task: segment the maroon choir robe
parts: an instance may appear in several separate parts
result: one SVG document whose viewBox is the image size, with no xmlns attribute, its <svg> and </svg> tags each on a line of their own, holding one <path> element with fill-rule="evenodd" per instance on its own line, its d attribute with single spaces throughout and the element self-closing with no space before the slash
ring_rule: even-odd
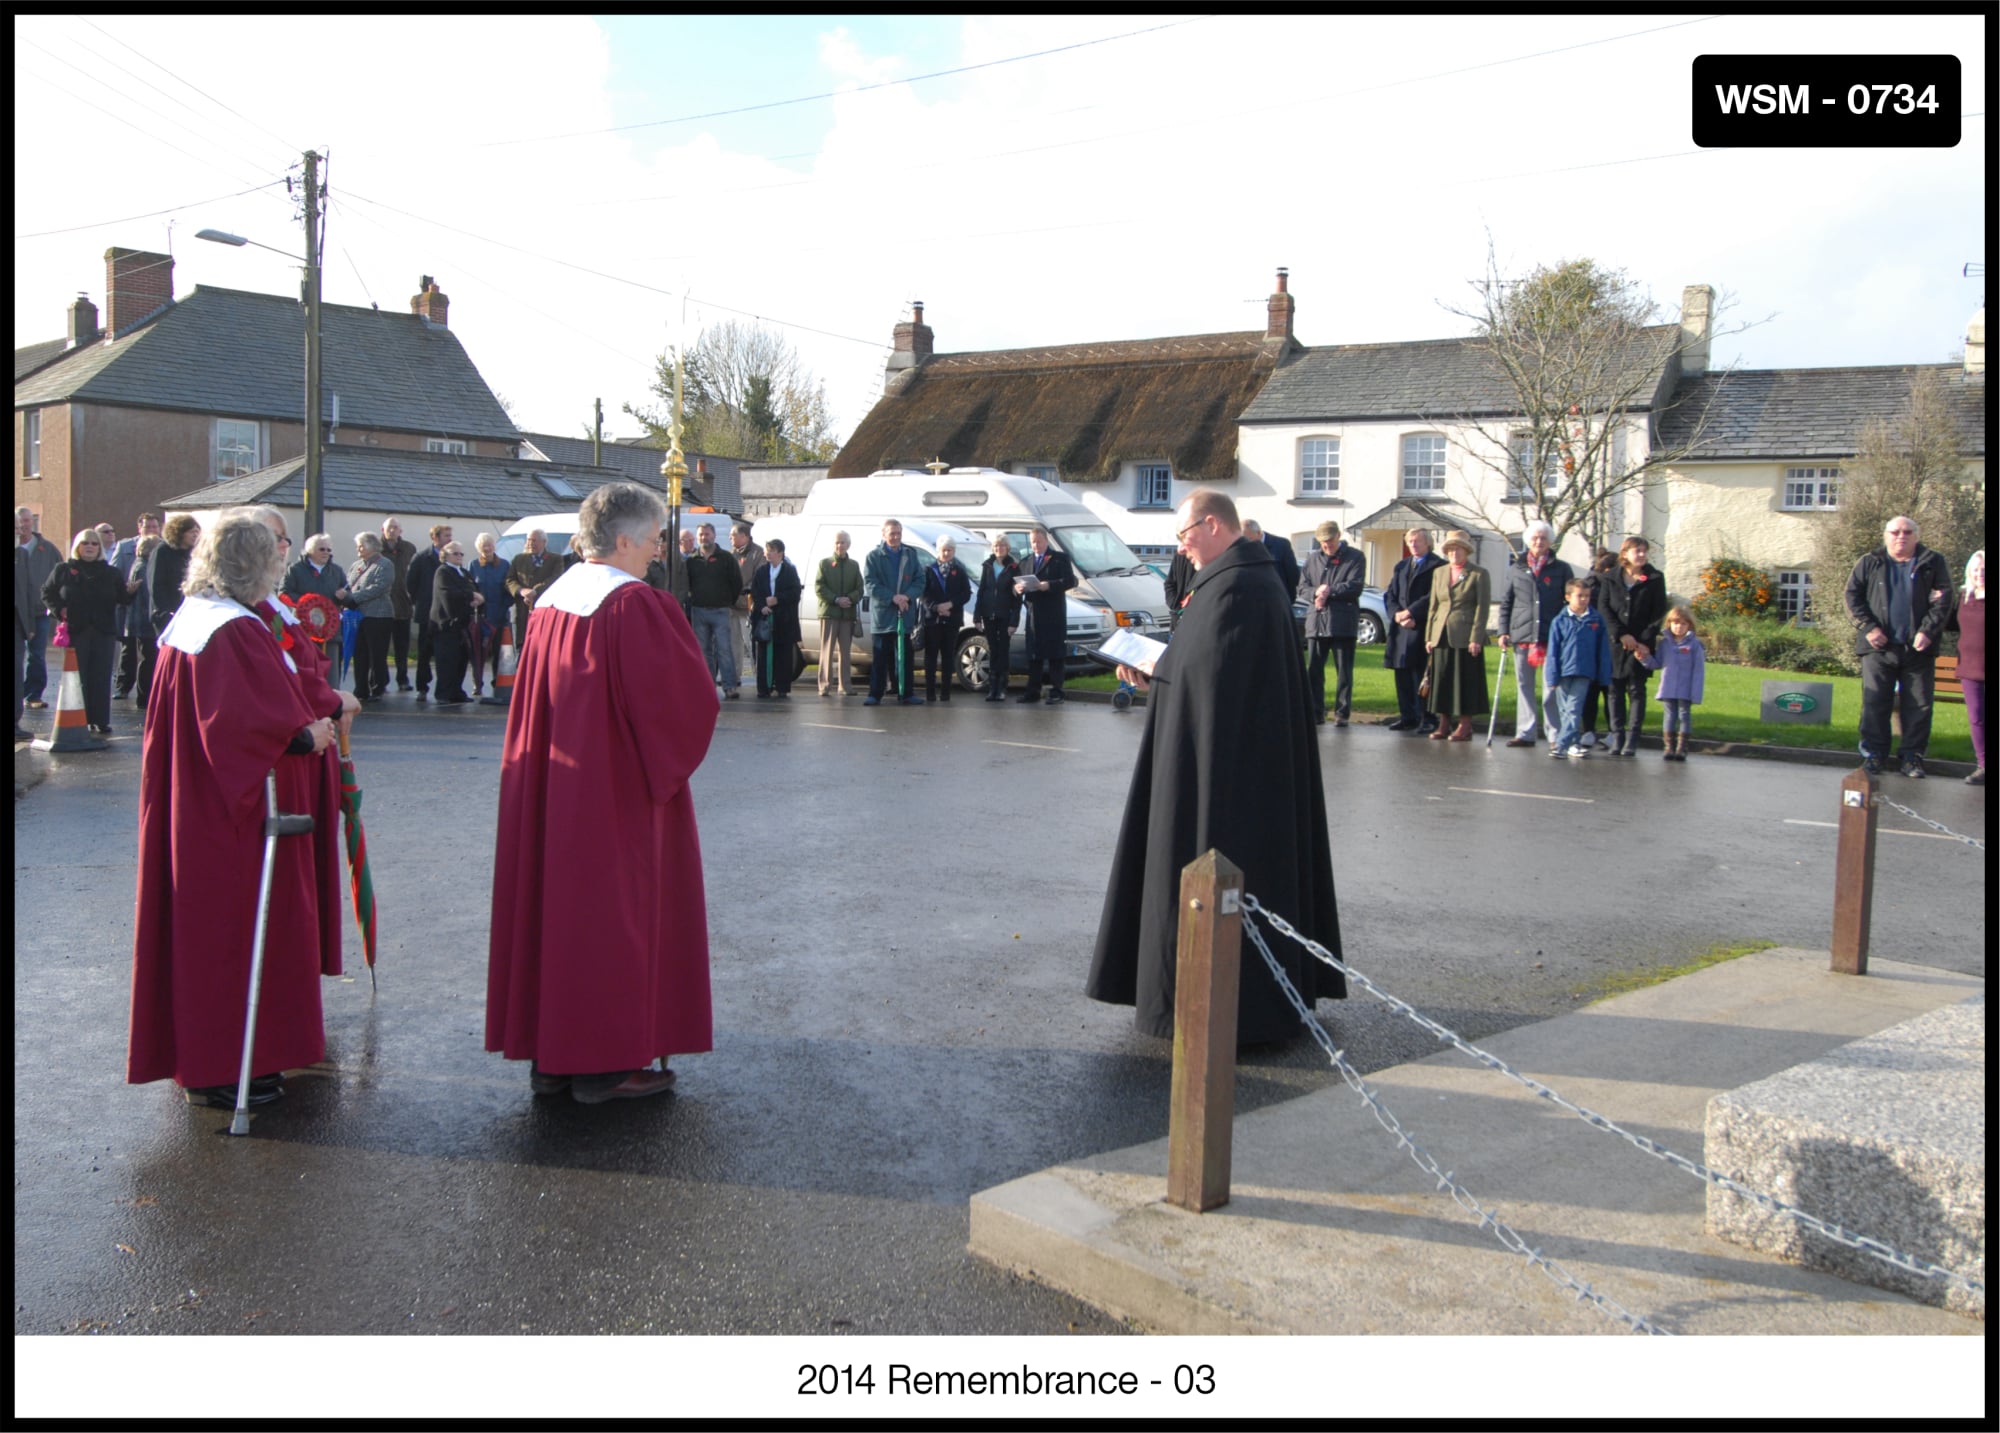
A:
<svg viewBox="0 0 2000 1433">
<path fill-rule="evenodd" d="M 128 1080 L 138 1084 L 169 1077 L 186 1087 L 233 1084 L 238 1078 L 263 853 L 266 775 L 277 768 L 280 794 L 309 788 L 321 757 L 284 755 L 295 734 L 322 714 L 307 706 L 296 671 L 264 618 L 228 600 L 189 596 L 163 636 L 144 728 L 140 798 L 140 833 Z M 277 842 L 252 1071 L 257 1075 L 311 1065 L 325 1053 L 320 998 L 321 935 L 312 837 L 286 837 Z"/>
<path fill-rule="evenodd" d="M 585 561 L 562 575 L 533 607 L 510 703 L 501 777 L 489 955 L 486 1048 L 559 1075 L 640 1069 L 659 1057 L 711 1049 L 712 1029 L 703 872 L 689 779 L 705 755 L 716 725 L 719 701 L 688 621 L 673 598 L 606 564 Z"/>
</svg>

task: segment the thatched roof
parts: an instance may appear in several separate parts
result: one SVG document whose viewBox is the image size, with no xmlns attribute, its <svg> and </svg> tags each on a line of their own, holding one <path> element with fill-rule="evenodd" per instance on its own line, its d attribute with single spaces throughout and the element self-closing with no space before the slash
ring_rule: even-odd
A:
<svg viewBox="0 0 2000 1433">
<path fill-rule="evenodd" d="M 1109 481 L 1127 461 L 1170 462 L 1177 480 L 1229 483 L 1237 477 L 1237 420 L 1273 372 L 1277 346 L 1255 331 L 936 355 L 899 380 L 863 420 L 830 467 L 829 477 L 862 476 L 885 466 L 919 468 L 936 458 L 954 466 L 1012 467 L 1023 464 L 1054 464 L 1063 481 Z"/>
</svg>

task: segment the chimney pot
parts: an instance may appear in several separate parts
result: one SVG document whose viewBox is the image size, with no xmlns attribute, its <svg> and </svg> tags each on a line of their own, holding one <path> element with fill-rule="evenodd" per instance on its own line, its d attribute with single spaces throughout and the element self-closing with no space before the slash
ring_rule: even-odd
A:
<svg viewBox="0 0 2000 1433">
<path fill-rule="evenodd" d="M 1681 372 L 1684 377 L 1693 378 L 1703 376 L 1709 368 L 1712 311 L 1716 293 L 1711 285 L 1691 285 L 1684 288 L 1680 325 L 1682 333 L 1680 359 Z"/>
<path fill-rule="evenodd" d="M 95 342 L 100 335 L 98 310 L 85 292 L 79 292 L 76 299 L 68 308 L 67 347 L 73 349 Z"/>
<path fill-rule="evenodd" d="M 1984 373 L 1985 328 L 1984 319 L 1985 311 L 1983 305 L 1968 322 L 1964 349 L 1963 369 L 1967 375 Z"/>
<path fill-rule="evenodd" d="M 105 252 L 107 278 L 104 332 L 114 338 L 173 303 L 173 259 L 170 255 L 112 247 Z"/>
<path fill-rule="evenodd" d="M 411 311 L 437 327 L 448 327 L 449 298 L 439 290 L 433 276 L 423 275 L 420 279 L 420 292 L 410 299 Z"/>
<path fill-rule="evenodd" d="M 1288 346 L 1293 340 L 1293 323 L 1295 311 L 1295 301 L 1288 291 L 1288 269 L 1278 268 L 1277 273 L 1277 286 L 1267 303 L 1267 328 L 1265 338 L 1267 343 L 1275 342 Z"/>
<path fill-rule="evenodd" d="M 923 301 L 912 300 L 912 319 L 895 324 L 893 332 L 893 351 L 885 366 L 885 392 L 894 383 L 898 376 L 918 368 L 933 355 L 933 330 L 923 322 Z"/>
</svg>

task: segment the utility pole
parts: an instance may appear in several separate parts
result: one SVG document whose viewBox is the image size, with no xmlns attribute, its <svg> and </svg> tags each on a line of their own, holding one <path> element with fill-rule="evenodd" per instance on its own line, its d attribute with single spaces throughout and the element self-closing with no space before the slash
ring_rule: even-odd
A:
<svg viewBox="0 0 2000 1433">
<path fill-rule="evenodd" d="M 593 453 L 593 466 L 601 466 L 602 422 L 602 406 L 601 397 L 594 400 Z"/>
<path fill-rule="evenodd" d="M 303 157 L 305 234 L 306 238 L 305 437 L 302 541 L 323 530 L 322 431 L 321 396 L 321 256 L 322 226 L 318 153 L 308 150 Z"/>
</svg>

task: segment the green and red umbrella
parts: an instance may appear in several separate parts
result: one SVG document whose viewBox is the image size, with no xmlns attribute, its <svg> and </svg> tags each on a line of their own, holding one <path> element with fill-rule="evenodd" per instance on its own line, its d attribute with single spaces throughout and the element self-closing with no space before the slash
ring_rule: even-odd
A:
<svg viewBox="0 0 2000 1433">
<path fill-rule="evenodd" d="M 340 759 L 341 807 L 346 848 L 350 871 L 350 891 L 371 980 L 371 992 L 375 987 L 376 943 L 376 913 L 373 887 L 360 811 L 362 793 L 352 760 L 347 730 L 342 728 L 339 741 Z"/>
</svg>

